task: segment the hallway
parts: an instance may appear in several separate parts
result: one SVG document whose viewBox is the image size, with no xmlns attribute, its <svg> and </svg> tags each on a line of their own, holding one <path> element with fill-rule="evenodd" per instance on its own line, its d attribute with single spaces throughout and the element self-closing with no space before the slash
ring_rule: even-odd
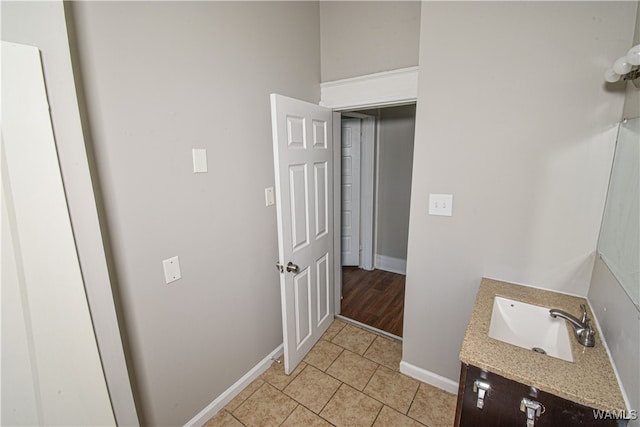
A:
<svg viewBox="0 0 640 427">
<path fill-rule="evenodd" d="M 356 267 L 343 267 L 341 315 L 397 336 L 402 337 L 403 331 L 405 276 L 399 274 L 378 270 L 369 271 L 360 269 Z"/>
</svg>

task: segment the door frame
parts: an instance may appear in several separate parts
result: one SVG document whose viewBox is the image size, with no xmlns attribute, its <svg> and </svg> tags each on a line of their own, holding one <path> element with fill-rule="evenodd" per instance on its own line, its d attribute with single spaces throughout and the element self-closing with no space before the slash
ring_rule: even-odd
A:
<svg viewBox="0 0 640 427">
<path fill-rule="evenodd" d="M 102 316 L 114 307 L 111 297 L 103 295 L 100 310 L 94 310 L 82 260 L 76 225 L 71 214 L 71 198 L 63 177 L 63 159 L 56 141 L 64 140 L 56 127 L 51 105 L 57 105 L 45 89 L 52 79 L 47 79 L 40 49 L 34 46 L 2 41 L 4 59 L 2 81 L 13 89 L 2 94 L 14 108 L 5 118 L 0 151 L 2 183 L 3 215 L 7 215 L 8 232 L 2 239 L 8 239 L 10 260 L 8 270 L 12 271 L 13 295 L 19 302 L 14 312 L 13 334 L 18 336 L 17 355 L 25 362 L 18 371 L 32 382 L 23 393 L 33 398 L 18 399 L 28 403 L 18 409 L 16 416 L 27 407 L 37 413 L 33 417 L 42 424 L 83 424 L 91 419 L 95 423 L 139 425 L 119 336 L 104 338 L 108 330 L 117 331 L 115 311 L 110 319 Z M 81 393 L 88 403 L 81 405 L 72 396 Z M 57 354 L 53 357 L 46 351 L 55 349 Z M 30 130 L 25 133 L 23 127 L 28 121 Z M 64 298 L 64 308 L 55 299 Z M 92 218 L 83 217 L 83 221 L 90 223 Z M 47 229 L 44 236 L 37 230 Z M 64 414 L 74 412 L 72 419 Z"/>
<path fill-rule="evenodd" d="M 320 105 L 333 109 L 334 160 L 334 288 L 335 296 L 334 300 L 336 316 L 341 313 L 342 275 L 340 258 L 341 250 L 341 220 L 340 197 L 341 175 L 340 169 L 335 166 L 340 164 L 341 134 L 341 112 L 347 110 L 417 104 L 418 98 L 417 84 L 419 68 L 418 66 L 360 76 L 336 81 L 321 83 L 321 100 Z"/>
</svg>

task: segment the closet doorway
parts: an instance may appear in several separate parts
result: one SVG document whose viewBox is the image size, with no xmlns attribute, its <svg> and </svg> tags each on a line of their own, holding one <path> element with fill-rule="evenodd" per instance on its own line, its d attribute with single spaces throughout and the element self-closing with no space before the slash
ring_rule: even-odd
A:
<svg viewBox="0 0 640 427">
<path fill-rule="evenodd" d="M 404 308 L 404 298 L 411 185 L 415 128 L 415 104 L 346 112 L 342 112 L 341 195 L 341 239 L 342 285 L 341 316 L 401 339 Z"/>
</svg>

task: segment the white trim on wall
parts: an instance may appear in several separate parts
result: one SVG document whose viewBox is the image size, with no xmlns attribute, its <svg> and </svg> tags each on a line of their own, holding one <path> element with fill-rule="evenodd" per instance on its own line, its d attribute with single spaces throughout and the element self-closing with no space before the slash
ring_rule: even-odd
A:
<svg viewBox="0 0 640 427">
<path fill-rule="evenodd" d="M 274 350 L 257 364 L 235 383 L 226 390 L 189 421 L 184 426 L 201 426 L 214 416 L 226 405 L 241 392 L 252 382 L 268 369 L 269 369 L 276 359 L 283 355 L 283 343 Z"/>
<path fill-rule="evenodd" d="M 399 274 L 406 275 L 406 269 L 407 261 L 404 259 L 400 259 L 382 255 L 376 254 L 375 259 L 375 268 L 381 270 L 395 273 Z"/>
<path fill-rule="evenodd" d="M 133 403 L 124 396 L 115 396 L 107 384 L 107 365 L 122 374 L 124 360 L 101 358 L 96 340 L 96 323 L 89 305 L 69 210 L 67 194 L 60 166 L 62 162 L 56 140 L 61 134 L 54 126 L 51 106 L 58 106 L 47 93 L 55 79 L 45 79 L 43 72 L 47 64 L 42 62 L 43 53 L 50 52 L 33 46 L 2 41 L 3 122 L 1 148 L 3 221 L 3 245 L 2 298 L 0 309 L 3 315 L 2 356 L 2 390 L 14 390 L 9 399 L 2 398 L 5 411 L 2 415 L 2 424 L 81 425 L 111 425 L 119 421 L 113 409 L 124 408 L 130 425 L 137 425 Z M 61 13 L 62 3 L 54 4 L 45 13 Z M 125 369 L 124 383 L 117 388 L 124 393 L 130 391 Z M 54 73 L 56 80 L 72 81 L 72 75 Z M 36 12 L 23 16 L 36 17 Z"/>
<path fill-rule="evenodd" d="M 333 266 L 334 274 L 334 313 L 337 315 L 341 313 L 342 288 L 341 243 L 341 174 L 341 167 L 337 167 L 341 162 L 341 114 L 338 112 L 333 112 L 332 130 L 333 136 L 333 170 L 334 202 L 333 206 L 334 210 L 334 262 Z"/>
<path fill-rule="evenodd" d="M 456 382 L 432 372 L 418 367 L 403 360 L 400 363 L 400 372 L 408 376 L 453 394 L 458 394 L 458 382 Z"/>
<path fill-rule="evenodd" d="M 340 114 L 336 111 L 353 110 L 365 107 L 380 107 L 394 105 L 399 105 L 417 102 L 418 66 L 360 76 L 348 79 L 338 80 L 321 84 L 321 100 L 319 105 L 334 109 L 333 120 L 334 148 L 334 164 L 339 164 L 341 147 L 340 142 Z M 339 168 L 334 168 L 334 246 L 336 255 L 335 268 L 335 314 L 340 314 L 342 290 L 342 272 L 340 260 L 341 234 L 340 214 L 341 196 L 341 174 Z M 376 142 L 379 136 L 379 127 L 376 122 Z M 377 227 L 377 215 L 374 215 L 374 227 Z M 377 244 L 374 232 L 374 252 Z M 377 213 L 377 199 L 374 203 Z"/>
<path fill-rule="evenodd" d="M 370 107 L 376 107 L 417 102 L 418 84 L 418 66 L 371 74 L 328 82 L 321 83 L 321 98 L 320 105 L 329 108 L 336 110 L 354 109 Z"/>
</svg>

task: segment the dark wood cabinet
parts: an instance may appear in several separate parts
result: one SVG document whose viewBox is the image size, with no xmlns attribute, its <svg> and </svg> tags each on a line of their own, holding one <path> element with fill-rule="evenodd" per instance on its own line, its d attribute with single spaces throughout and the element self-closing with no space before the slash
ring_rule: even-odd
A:
<svg viewBox="0 0 640 427">
<path fill-rule="evenodd" d="M 470 365 L 462 364 L 461 371 L 455 425 L 463 427 L 483 427 L 496 426 L 515 427 L 519 426 L 526 427 L 589 426 L 626 426 L 629 420 L 617 419 L 612 419 L 611 413 L 606 420 L 603 413 L 599 413 L 591 408 L 536 389 Z M 530 403 L 540 403 L 540 415 L 535 417 L 533 424 L 527 424 L 527 414 L 521 410 L 523 398 L 529 399 Z M 483 397 L 482 402 L 478 403 L 479 395 L 484 384 L 489 386 Z M 479 386 L 474 388 L 475 381 L 479 381 Z"/>
</svg>

